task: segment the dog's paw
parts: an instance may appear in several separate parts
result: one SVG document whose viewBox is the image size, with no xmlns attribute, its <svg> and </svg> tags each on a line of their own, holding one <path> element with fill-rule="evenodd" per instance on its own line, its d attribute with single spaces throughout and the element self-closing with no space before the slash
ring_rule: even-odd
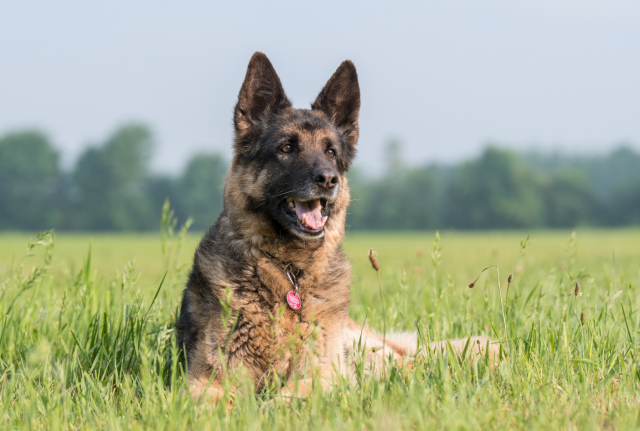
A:
<svg viewBox="0 0 640 431">
<path fill-rule="evenodd" d="M 228 396 L 228 399 L 225 399 L 225 394 L 222 388 L 214 387 L 203 388 L 191 387 L 188 392 L 186 389 L 182 393 L 183 396 L 191 396 L 194 402 L 201 405 L 211 405 L 215 406 L 219 403 L 226 403 L 228 412 L 232 409 L 234 402 L 235 395 L 231 392 Z"/>
</svg>

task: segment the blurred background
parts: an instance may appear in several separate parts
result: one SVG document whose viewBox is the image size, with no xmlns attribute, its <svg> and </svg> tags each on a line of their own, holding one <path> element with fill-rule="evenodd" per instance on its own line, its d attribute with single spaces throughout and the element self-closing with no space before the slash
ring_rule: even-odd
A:
<svg viewBox="0 0 640 431">
<path fill-rule="evenodd" d="M 62 0 L 49 3 L 26 1 L 0 4 L 0 231 L 33 231 L 47 229 L 93 231 L 158 230 L 163 202 L 168 198 L 180 221 L 193 216 L 195 230 L 202 231 L 214 222 L 222 207 L 222 185 L 231 155 L 232 128 L 231 114 L 251 54 L 258 49 L 269 55 L 294 106 L 306 109 L 342 60 L 350 58 L 358 69 L 362 93 L 361 128 L 358 159 L 349 175 L 353 201 L 347 221 L 351 230 L 481 229 L 640 225 L 640 3 L 633 1 L 550 1 L 317 2 L 127 2 L 115 0 L 101 4 Z"/>
</svg>

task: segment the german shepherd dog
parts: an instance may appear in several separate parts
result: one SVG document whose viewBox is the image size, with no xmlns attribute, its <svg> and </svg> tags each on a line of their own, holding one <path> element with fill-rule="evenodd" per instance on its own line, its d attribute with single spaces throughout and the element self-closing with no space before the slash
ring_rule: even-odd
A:
<svg viewBox="0 0 640 431">
<path fill-rule="evenodd" d="M 417 338 L 415 333 L 378 334 L 349 318 L 351 267 L 341 247 L 350 195 L 345 175 L 355 157 L 359 131 L 360 92 L 355 65 L 350 61 L 343 61 L 308 110 L 293 108 L 269 59 L 257 51 L 251 58 L 234 112 L 234 157 L 225 179 L 223 211 L 199 244 L 183 297 L 180 316 L 176 324 L 179 344 L 186 351 L 190 393 L 198 399 L 204 392 L 216 400 L 223 396 L 221 382 L 225 375 L 243 368 L 259 392 L 269 381 L 278 384 L 283 395 L 305 397 L 312 389 L 311 368 L 322 378 L 314 380 L 325 389 L 330 389 L 338 374 L 348 374 L 352 368 L 354 344 L 359 341 L 369 347 L 365 363 L 371 370 L 390 357 L 401 363 L 416 353 Z M 480 356 L 488 345 L 486 337 L 473 337 L 470 351 Z M 445 350 L 450 346 L 461 351 L 469 340 L 463 339 L 437 345 Z"/>
</svg>

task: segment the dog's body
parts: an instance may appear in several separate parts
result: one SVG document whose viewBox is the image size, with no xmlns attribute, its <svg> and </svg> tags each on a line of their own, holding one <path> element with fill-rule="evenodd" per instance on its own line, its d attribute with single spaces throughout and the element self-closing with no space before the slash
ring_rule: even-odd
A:
<svg viewBox="0 0 640 431">
<path fill-rule="evenodd" d="M 225 372 L 233 371 L 242 364 L 258 391 L 277 376 L 285 380 L 284 393 L 291 393 L 293 378 L 311 374 L 316 369 L 323 378 L 318 381 L 328 388 L 337 373 L 349 373 L 349 359 L 355 342 L 362 341 L 370 347 L 381 347 L 385 338 L 386 347 L 369 353 L 369 365 L 392 353 L 398 362 L 416 352 L 416 334 L 388 334 L 383 337 L 349 319 L 351 268 L 340 246 L 350 197 L 345 175 L 354 157 L 358 134 L 360 95 L 356 69 L 349 60 L 341 64 L 309 110 L 293 109 L 271 64 L 264 54 L 256 53 L 251 59 L 234 114 L 235 138 L 234 157 L 226 178 L 224 193 L 224 210 L 198 246 L 184 296 L 177 326 L 179 342 L 186 350 L 191 394 L 199 397 L 205 389 L 216 399 L 222 395 L 220 384 Z M 298 294 L 301 306 L 287 304 L 287 294 L 293 290 Z M 310 380 L 303 380 L 297 390 L 302 396 L 310 390 Z M 472 341 L 478 352 L 485 346 L 486 338 Z M 468 342 L 461 339 L 454 347 Z"/>
</svg>

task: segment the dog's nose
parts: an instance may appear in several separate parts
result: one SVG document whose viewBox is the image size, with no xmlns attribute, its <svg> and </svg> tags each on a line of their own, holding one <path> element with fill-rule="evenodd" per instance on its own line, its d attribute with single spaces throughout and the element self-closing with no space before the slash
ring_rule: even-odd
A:
<svg viewBox="0 0 640 431">
<path fill-rule="evenodd" d="M 314 180 L 318 186 L 325 189 L 329 189 L 335 187 L 338 183 L 338 176 L 336 172 L 332 169 L 328 168 L 322 168 L 314 171 Z"/>
</svg>

